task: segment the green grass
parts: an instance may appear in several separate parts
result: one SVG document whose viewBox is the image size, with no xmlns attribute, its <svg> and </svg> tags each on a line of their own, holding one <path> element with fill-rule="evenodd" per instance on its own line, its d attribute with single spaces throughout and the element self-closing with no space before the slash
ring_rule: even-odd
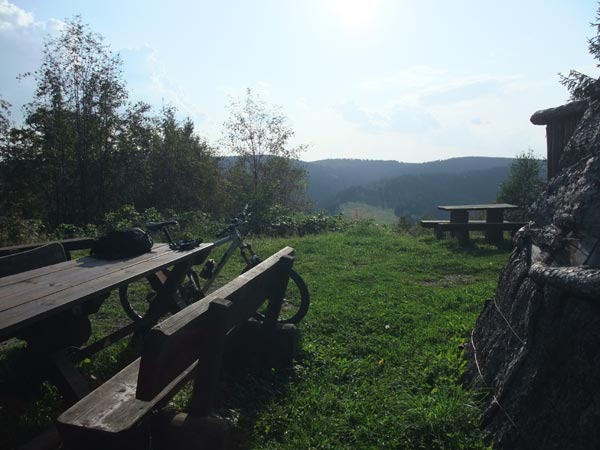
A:
<svg viewBox="0 0 600 450">
<path fill-rule="evenodd" d="M 304 350 L 298 363 L 290 372 L 265 374 L 257 380 L 253 374 L 241 381 L 229 407 L 240 409 L 250 448 L 276 449 L 353 449 L 357 448 L 466 449 L 486 448 L 478 429 L 479 411 L 475 393 L 465 391 L 458 382 L 465 364 L 459 345 L 465 342 L 485 299 L 493 294 L 499 271 L 507 258 L 507 252 L 480 244 L 469 250 L 459 250 L 452 241 L 440 243 L 430 237 L 417 239 L 384 230 L 380 227 L 359 225 L 347 232 L 309 237 L 263 241 L 255 246 L 273 251 L 286 244 L 297 248 L 296 268 L 306 280 L 312 295 L 310 311 L 301 325 Z"/>
<path fill-rule="evenodd" d="M 296 364 L 288 370 L 244 370 L 228 373 L 218 413 L 237 421 L 239 448 L 272 449 L 487 449 L 479 428 L 478 393 L 465 390 L 458 382 L 465 365 L 459 345 L 465 342 L 485 299 L 493 295 L 500 269 L 507 260 L 509 250 L 486 246 L 480 238 L 472 248 L 462 250 L 452 241 L 437 241 L 431 236 L 417 238 L 393 232 L 375 225 L 359 224 L 344 232 L 301 237 L 251 240 L 260 255 L 266 256 L 289 244 L 296 249 L 295 269 L 304 277 L 311 293 L 311 307 L 300 327 L 302 335 L 302 352 Z M 14 417 L 0 409 L 0 437 L 31 432 L 49 421 L 60 406 L 50 389 L 47 400 L 35 400 L 28 413 Z M 102 352 L 84 365 L 84 370 L 100 382 L 132 358 L 127 343 Z M 123 316 L 117 301 L 112 297 L 95 317 L 98 336 L 106 328 L 116 326 Z M 0 354 L 0 376 L 15 360 L 7 349 Z M 175 407 L 185 406 L 187 390 L 173 401 Z M 232 266 L 224 278 L 233 277 L 239 268 Z"/>
</svg>

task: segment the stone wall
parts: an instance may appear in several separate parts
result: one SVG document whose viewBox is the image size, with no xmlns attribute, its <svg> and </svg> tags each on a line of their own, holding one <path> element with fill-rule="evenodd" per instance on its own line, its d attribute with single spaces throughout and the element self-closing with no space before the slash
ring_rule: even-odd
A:
<svg viewBox="0 0 600 450">
<path fill-rule="evenodd" d="M 467 351 L 468 365 L 464 380 L 488 392 L 482 425 L 495 442 L 495 448 L 512 449 L 600 449 L 600 243 L 600 101 L 591 102 L 560 159 L 560 170 L 530 209 L 531 223 L 515 235 L 515 248 L 501 274 L 495 297 L 487 301 L 473 331 Z"/>
</svg>

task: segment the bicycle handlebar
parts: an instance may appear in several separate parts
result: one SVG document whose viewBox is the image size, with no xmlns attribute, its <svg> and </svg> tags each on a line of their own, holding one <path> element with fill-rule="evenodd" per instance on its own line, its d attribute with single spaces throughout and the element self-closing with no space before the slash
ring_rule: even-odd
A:
<svg viewBox="0 0 600 450">
<path fill-rule="evenodd" d="M 246 204 L 242 210 L 231 222 L 228 226 L 221 231 L 216 234 L 216 237 L 223 237 L 235 230 L 237 227 L 242 226 L 248 223 L 248 219 L 252 213 L 248 211 L 250 205 Z"/>
<path fill-rule="evenodd" d="M 158 231 L 170 225 L 178 225 L 178 221 L 174 220 L 170 220 L 172 221 L 154 222 L 149 222 L 146 224 L 146 228 L 150 231 Z"/>
</svg>

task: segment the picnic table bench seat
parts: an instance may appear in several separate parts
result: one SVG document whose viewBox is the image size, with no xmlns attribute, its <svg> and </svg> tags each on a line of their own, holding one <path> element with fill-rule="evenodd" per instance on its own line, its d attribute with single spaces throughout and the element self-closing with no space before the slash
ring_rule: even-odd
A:
<svg viewBox="0 0 600 450">
<path fill-rule="evenodd" d="M 515 231 L 526 225 L 527 222 L 510 221 L 496 222 L 487 222 L 484 220 L 470 220 L 469 222 L 461 223 L 451 222 L 448 220 L 420 220 L 421 227 L 439 229 L 443 231 L 465 230 L 474 231 L 484 231 L 490 229 L 501 229 L 507 231 Z"/>
<path fill-rule="evenodd" d="M 157 325 L 145 336 L 141 357 L 136 360 L 62 414 L 57 421 L 57 427 L 66 449 L 129 449 L 148 448 L 152 418 L 151 412 L 163 407 L 185 383 L 194 377 L 194 386 L 189 408 L 191 416 L 206 417 L 212 409 L 225 343 L 237 328 L 248 321 L 265 300 L 269 301 L 264 320 L 260 328 L 262 341 L 267 344 L 277 330 L 276 323 L 293 262 L 293 248 L 286 247 L 208 296 L 191 305 Z"/>
<path fill-rule="evenodd" d="M 439 239 L 443 238 L 445 232 L 459 232 L 459 238 L 466 236 L 468 231 L 502 232 L 504 231 L 515 232 L 527 224 L 527 222 L 513 221 L 491 222 L 483 220 L 470 220 L 467 222 L 452 222 L 449 220 L 421 220 L 420 225 L 425 228 L 433 228 L 436 235 Z"/>
<path fill-rule="evenodd" d="M 427 228 L 435 228 L 439 226 L 439 225 L 446 224 L 450 223 L 450 220 L 438 219 L 429 219 L 425 220 L 420 220 L 420 223 L 422 227 Z M 486 221 L 484 220 L 472 220 L 468 222 L 471 223 L 486 223 Z"/>
</svg>

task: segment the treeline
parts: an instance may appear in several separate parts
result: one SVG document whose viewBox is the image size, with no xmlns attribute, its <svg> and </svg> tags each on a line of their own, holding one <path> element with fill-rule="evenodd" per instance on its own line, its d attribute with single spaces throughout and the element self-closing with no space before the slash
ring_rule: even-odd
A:
<svg viewBox="0 0 600 450">
<path fill-rule="evenodd" d="M 51 230 L 64 223 L 82 225 L 101 222 L 109 212 L 129 203 L 138 210 L 151 209 L 176 212 L 198 210 L 219 217 L 233 213 L 246 203 L 250 203 L 259 217 L 276 205 L 296 210 L 306 204 L 305 173 L 291 162 L 303 148 L 288 145 L 293 132 L 286 124 L 285 116 L 272 111 L 249 90 L 245 99 L 231 105 L 231 115 L 225 126 L 221 148 L 237 156 L 233 165 L 221 167 L 218 150 L 198 135 L 190 119 L 178 120 L 176 108 L 166 105 L 157 114 L 147 103 L 131 103 L 121 72 L 121 61 L 79 17 L 67 22 L 61 36 L 46 39 L 41 66 L 37 72 L 20 75 L 35 79 L 36 87 L 34 98 L 25 107 L 25 119 L 18 127 L 10 122 L 10 105 L 0 98 L 0 213 L 4 224 L 39 219 Z"/>
</svg>

